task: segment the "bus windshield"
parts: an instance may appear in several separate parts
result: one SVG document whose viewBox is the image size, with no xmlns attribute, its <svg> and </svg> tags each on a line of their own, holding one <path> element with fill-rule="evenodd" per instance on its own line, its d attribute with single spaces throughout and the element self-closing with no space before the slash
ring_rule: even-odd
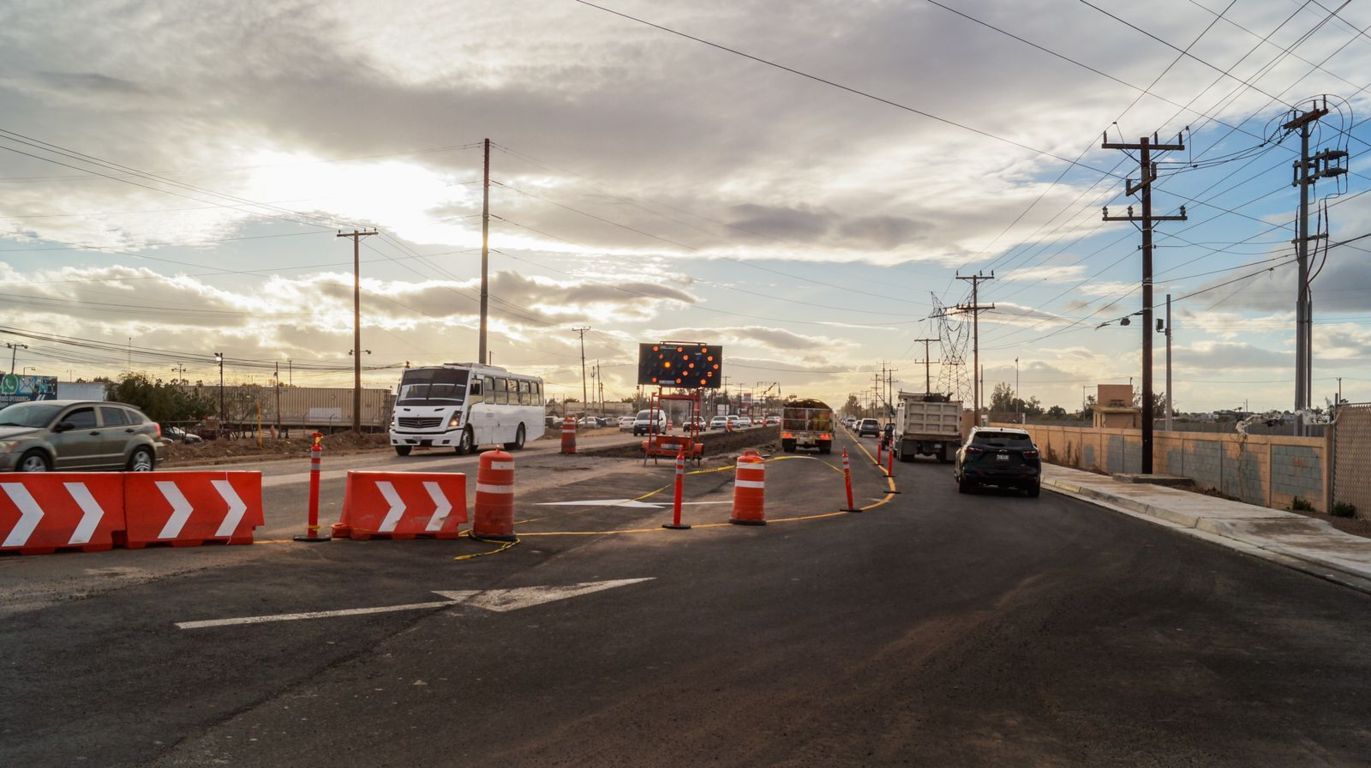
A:
<svg viewBox="0 0 1371 768">
<path fill-rule="evenodd" d="M 429 369 L 411 369 L 404 373 L 398 390 L 397 405 L 407 405 L 462 404 L 465 398 L 469 371 L 463 369 L 427 368 Z"/>
</svg>

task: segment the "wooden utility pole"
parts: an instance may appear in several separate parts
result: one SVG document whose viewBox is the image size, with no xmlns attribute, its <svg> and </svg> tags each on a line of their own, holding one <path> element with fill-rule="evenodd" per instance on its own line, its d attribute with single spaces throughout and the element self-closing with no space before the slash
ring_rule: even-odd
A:
<svg viewBox="0 0 1371 768">
<path fill-rule="evenodd" d="M 1126 194 L 1130 196 L 1141 193 L 1142 216 L 1135 216 L 1131 205 L 1126 216 L 1109 216 L 1107 206 L 1103 212 L 1103 221 L 1118 221 L 1141 222 L 1142 244 L 1142 310 L 1143 318 L 1142 325 L 1142 425 L 1141 473 L 1149 474 L 1153 473 L 1153 436 L 1155 415 L 1153 404 L 1153 249 L 1152 235 L 1153 223 L 1157 221 L 1187 221 L 1184 205 L 1180 207 L 1179 215 L 1153 216 L 1151 195 L 1152 185 L 1157 179 L 1156 163 L 1151 160 L 1151 153 L 1185 149 L 1178 135 L 1175 144 L 1162 144 L 1154 137 L 1142 136 L 1138 143 L 1110 143 L 1105 135 L 1102 148 L 1139 152 L 1140 181 L 1135 185 L 1131 179 L 1126 179 Z"/>
<path fill-rule="evenodd" d="M 586 375 L 586 364 L 584 342 L 584 333 L 592 329 L 590 327 L 572 328 L 573 331 L 578 333 L 580 338 L 582 378 L 583 382 L 583 393 L 582 406 L 587 409 L 585 413 L 589 413 L 588 393 Z"/>
<path fill-rule="evenodd" d="M 482 240 L 479 341 L 478 346 L 478 361 L 483 365 L 490 364 L 487 343 L 488 319 L 488 311 L 489 221 L 490 159 L 490 139 L 484 139 Z"/>
<path fill-rule="evenodd" d="M 995 304 L 980 305 L 978 298 L 979 283 L 995 279 L 993 270 L 989 276 L 979 273 L 966 276 L 956 275 L 956 279 L 970 282 L 972 286 L 972 294 L 970 303 L 960 303 L 954 308 L 957 313 L 970 313 L 973 318 L 973 366 L 972 370 L 973 386 L 973 405 L 976 425 L 980 423 L 980 412 L 983 384 L 983 369 L 979 363 L 979 335 L 978 322 L 980 312 L 994 310 Z"/>
<path fill-rule="evenodd" d="M 353 348 L 354 364 L 354 382 L 352 420 L 352 431 L 359 434 L 361 430 L 361 357 L 362 353 L 360 335 L 360 237 L 377 235 L 377 230 L 354 230 L 350 233 L 338 232 L 337 237 L 354 239 L 354 344 Z"/>
<path fill-rule="evenodd" d="M 923 363 L 925 367 L 926 379 L 926 395 L 931 394 L 931 362 L 929 345 L 933 342 L 938 341 L 938 339 L 923 338 L 914 340 L 915 343 L 923 343 L 925 346 L 925 353 Z"/>
</svg>

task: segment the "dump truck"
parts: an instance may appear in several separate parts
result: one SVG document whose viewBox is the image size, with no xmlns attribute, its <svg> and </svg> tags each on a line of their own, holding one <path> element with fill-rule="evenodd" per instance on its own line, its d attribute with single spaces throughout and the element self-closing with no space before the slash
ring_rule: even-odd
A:
<svg viewBox="0 0 1371 768">
<path fill-rule="evenodd" d="M 916 455 L 935 456 L 941 464 L 953 461 L 962 439 L 961 430 L 962 403 L 939 393 L 910 393 L 900 392 L 896 412 L 894 438 L 894 447 L 900 462 L 911 462 Z"/>
<path fill-rule="evenodd" d="M 831 453 L 834 417 L 832 409 L 826 404 L 817 400 L 794 400 L 784 403 L 782 411 L 780 429 L 783 452 L 792 453 L 800 449 L 814 449 L 823 454 Z"/>
</svg>

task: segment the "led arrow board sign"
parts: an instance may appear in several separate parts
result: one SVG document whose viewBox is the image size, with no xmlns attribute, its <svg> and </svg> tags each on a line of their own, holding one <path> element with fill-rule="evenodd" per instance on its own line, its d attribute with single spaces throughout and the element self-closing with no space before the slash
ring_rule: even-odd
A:
<svg viewBox="0 0 1371 768">
<path fill-rule="evenodd" d="M 719 388 L 722 384 L 722 346 L 682 342 L 660 342 L 639 345 L 638 384 L 642 386 L 658 386 L 692 388 Z"/>
</svg>

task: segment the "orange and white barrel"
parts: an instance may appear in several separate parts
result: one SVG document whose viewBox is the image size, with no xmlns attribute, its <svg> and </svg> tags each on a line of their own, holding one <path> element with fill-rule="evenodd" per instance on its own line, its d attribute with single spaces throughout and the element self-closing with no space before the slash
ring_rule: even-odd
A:
<svg viewBox="0 0 1371 768">
<path fill-rule="evenodd" d="M 574 417 L 570 416 L 566 416 L 563 422 L 561 436 L 561 454 L 576 454 L 576 422 Z"/>
<path fill-rule="evenodd" d="M 478 469 L 472 532 L 472 538 L 502 541 L 512 541 L 516 539 L 514 532 L 514 460 L 511 454 L 499 449 L 481 454 Z"/>
<path fill-rule="evenodd" d="M 749 449 L 740 456 L 736 465 L 735 473 L 733 506 L 730 523 L 744 525 L 765 525 L 764 501 L 765 491 L 765 460 L 754 451 Z"/>
</svg>

